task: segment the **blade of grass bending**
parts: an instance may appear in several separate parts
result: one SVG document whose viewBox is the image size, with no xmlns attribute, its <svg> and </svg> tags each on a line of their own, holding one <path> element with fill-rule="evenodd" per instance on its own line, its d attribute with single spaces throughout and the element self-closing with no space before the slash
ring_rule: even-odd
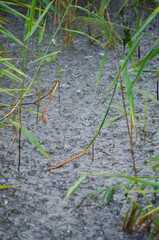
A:
<svg viewBox="0 0 159 240">
<path fill-rule="evenodd" d="M 51 161 L 51 158 L 49 156 L 38 141 L 26 128 L 22 127 L 21 129 L 21 133 L 25 136 L 28 141 L 30 141 L 30 143 L 32 143 L 44 156 Z M 9 122 L 19 130 L 19 123 L 16 121 L 14 121 L 10 118 L 8 118 Z"/>
<path fill-rule="evenodd" d="M 24 19 L 26 19 L 26 17 L 22 14 L 14 9 L 8 6 L 7 4 L 3 3 L 2 4 L 2 0 L 0 3 L 0 7 L 2 7 L 1 10 L 2 12 L 3 10 L 9 13 Z"/>
<path fill-rule="evenodd" d="M 135 133 L 137 139 L 136 130 L 135 124 L 134 113 L 134 98 L 133 91 L 131 90 L 128 95 L 130 109 L 131 117 Z M 128 91 L 131 85 L 131 82 L 130 77 L 128 73 L 127 67 L 125 66 L 122 72 L 121 73 L 121 74 L 123 78 L 125 83 L 126 89 Z M 123 65 L 124 61 L 125 60 L 121 60 L 120 63 L 121 67 Z"/>
<path fill-rule="evenodd" d="M 125 117 L 125 113 L 124 113 L 120 115 L 108 120 L 104 122 L 103 127 L 106 127 L 121 119 Z M 127 110 L 127 115 L 130 114 Z"/>
<path fill-rule="evenodd" d="M 4 35 L 5 35 L 17 43 L 24 47 L 24 44 L 11 33 L 0 24 L 0 32 Z"/>
<path fill-rule="evenodd" d="M 154 47 L 152 47 L 151 51 L 152 50 L 151 52 L 150 50 L 149 59 L 150 60 L 156 56 L 157 54 L 158 56 L 159 51 L 159 47 L 157 47 L 154 49 L 153 50 Z M 141 60 L 137 63 L 136 63 L 134 67 L 132 67 L 132 69 L 137 67 L 141 65 L 145 60 L 147 56 Z"/>
<path fill-rule="evenodd" d="M 112 178 L 124 178 L 129 180 L 130 182 L 130 180 L 134 182 L 140 182 L 145 184 L 149 186 L 156 187 L 154 188 L 159 188 L 159 182 L 152 182 L 151 179 L 152 181 L 152 177 L 147 177 L 147 180 L 145 180 L 145 177 L 140 177 L 126 176 L 118 174 L 107 175 L 105 174 L 95 174 L 87 173 L 77 172 L 82 175 L 95 176 L 103 177 Z M 155 179 L 159 178 L 159 176 L 155 176 L 157 177 L 153 177 L 153 179 Z M 148 180 L 149 179 L 151 180 Z"/>
<path fill-rule="evenodd" d="M 60 29 L 63 22 L 65 18 L 65 16 L 66 16 L 72 2 L 72 0 L 71 0 L 69 6 L 68 4 L 68 8 L 67 8 L 63 17 L 54 34 L 45 52 L 44 57 L 47 53 L 48 55 L 48 52 L 52 44 L 53 43 L 55 42 L 55 38 L 59 30 Z M 40 62 L 37 70 L 29 86 L 25 92 L 23 96 L 24 97 L 25 97 L 27 93 L 33 84 L 35 80 L 35 79 L 39 72 L 43 62 L 43 60 L 40 61 L 42 62 Z"/>
<path fill-rule="evenodd" d="M 143 95 L 151 100 L 157 104 L 159 104 L 159 100 L 158 100 L 148 93 L 140 89 L 136 88 L 134 88 L 134 92 L 135 91 Z"/>
<path fill-rule="evenodd" d="M 149 69 L 145 69 L 141 72 L 146 73 L 159 73 L 159 70 Z M 133 72 L 136 73 L 134 72 L 138 73 L 139 72 L 139 68 L 135 68 L 135 69 L 132 68 L 128 70 L 129 73 Z"/>
<path fill-rule="evenodd" d="M 69 196 L 74 194 L 75 192 L 79 187 L 85 178 L 85 175 L 84 175 L 71 187 L 68 191 L 68 192 L 65 197 L 62 203 L 62 205 L 63 205 L 65 201 Z M 58 214 L 62 206 L 57 210 L 57 214 Z"/>
<path fill-rule="evenodd" d="M 127 96 L 128 96 L 132 89 L 134 85 L 137 81 L 144 70 L 147 64 L 147 63 L 150 59 L 152 55 L 152 53 L 155 47 L 159 41 L 159 40 L 157 40 L 154 45 L 151 49 L 147 56 L 143 59 L 145 60 L 143 61 L 141 66 L 135 78 L 132 82 L 131 85 L 127 91 L 127 95 L 126 93 L 125 100 Z M 158 52 L 159 54 L 159 50 L 158 48 Z M 155 53 L 156 54 L 157 54 L 156 50 Z"/>
<path fill-rule="evenodd" d="M 0 62 L 2 61 L 6 61 L 18 59 L 16 58 L 2 58 L 1 57 Z"/>
<path fill-rule="evenodd" d="M 125 0 L 123 4 L 122 4 L 117 12 L 113 18 L 114 19 L 118 16 L 128 2 L 128 0 Z"/>
<path fill-rule="evenodd" d="M 67 199 L 69 195 L 73 195 L 79 187 L 85 178 L 85 175 L 83 175 L 69 190 L 64 199 L 65 201 Z"/>
<path fill-rule="evenodd" d="M 10 93 L 8 90 L 0 88 L 0 92 L 3 92 L 12 96 L 14 96 L 14 94 Z"/>
<path fill-rule="evenodd" d="M 65 28 L 61 28 L 64 30 L 68 32 L 70 32 L 77 35 L 81 35 L 87 38 L 96 42 L 101 43 L 100 41 L 87 34 L 83 32 L 78 31 Z"/>
<path fill-rule="evenodd" d="M 139 27 L 131 36 L 131 40 L 133 41 L 143 30 L 155 17 L 159 12 L 159 7 L 157 7 L 150 15 Z"/>
<path fill-rule="evenodd" d="M 5 60 L 0 63 L 4 65 L 9 68 L 10 68 L 14 71 L 18 73 L 26 78 L 29 78 L 26 74 L 17 68 L 12 64 L 4 59 Z M 0 57 L 0 61 L 2 59 L 1 55 Z"/>
<path fill-rule="evenodd" d="M 152 159 L 148 162 L 143 165 L 146 166 L 152 163 L 158 159 L 159 158 L 159 154 L 158 153 L 155 157 L 151 158 Z"/>
<path fill-rule="evenodd" d="M 56 54 L 61 52 L 62 51 L 59 51 L 45 55 L 44 56 L 37 59 L 29 63 L 30 64 L 34 63 L 38 61 L 44 60 L 49 57 L 53 55 L 57 55 Z"/>
<path fill-rule="evenodd" d="M 0 186 L 0 189 L 13 188 L 18 187 L 22 187 L 24 185 L 7 185 L 5 186 Z"/>
<path fill-rule="evenodd" d="M 53 2 L 54 1 L 50 2 L 50 4 L 48 4 L 44 11 L 40 16 L 33 26 L 32 27 L 30 31 L 28 33 L 25 38 L 25 41 L 28 37 L 32 37 L 31 36 L 35 31 L 43 18 L 49 9 L 51 5 Z M 34 20 L 33 18 L 32 21 Z M 33 25 L 33 22 L 32 23 Z"/>
<path fill-rule="evenodd" d="M 17 77 L 16 75 L 9 71 L 9 69 L 5 70 L 6 69 L 2 69 L 1 68 L 0 73 L 12 79 L 13 81 L 13 79 L 18 82 L 22 82 L 21 78 Z"/>
</svg>

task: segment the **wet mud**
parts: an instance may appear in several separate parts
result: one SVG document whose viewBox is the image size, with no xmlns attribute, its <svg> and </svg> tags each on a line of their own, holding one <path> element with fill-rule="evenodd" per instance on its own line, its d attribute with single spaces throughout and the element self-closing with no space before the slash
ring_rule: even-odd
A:
<svg viewBox="0 0 159 240">
<path fill-rule="evenodd" d="M 0 200 L 6 207 L 0 206 L 0 239 L 6 240 L 33 239 L 77 239 L 100 240 L 147 239 L 147 235 L 140 233 L 128 234 L 122 230 L 122 223 L 117 230 L 117 223 L 125 198 L 122 189 L 117 192 L 108 205 L 100 196 L 97 201 L 91 200 L 80 203 L 82 199 L 92 192 L 107 188 L 114 184 L 119 184 L 124 180 L 108 178 L 87 176 L 74 195 L 63 201 L 69 189 L 82 176 L 78 173 L 120 173 L 120 168 L 128 174 L 134 175 L 130 148 L 125 118 L 120 120 L 109 126 L 102 129 L 94 144 L 94 162 L 91 158 L 92 154 L 90 147 L 88 153 L 72 161 L 60 168 L 50 171 L 36 170 L 57 165 L 83 151 L 93 137 L 100 125 L 108 106 L 112 91 L 107 96 L 102 105 L 99 106 L 117 72 L 115 53 L 113 49 L 108 50 L 107 60 L 95 93 L 95 86 L 98 76 L 101 63 L 105 50 L 102 46 L 89 43 L 88 39 L 78 37 L 63 51 L 58 54 L 56 60 L 61 68 L 61 77 L 57 65 L 53 63 L 44 63 L 41 69 L 41 95 L 47 94 L 57 80 L 60 80 L 60 88 L 55 94 L 45 113 L 48 118 L 50 125 L 45 122 L 36 124 L 36 114 L 25 111 L 22 114 L 22 125 L 28 129 L 38 140 L 51 158 L 52 162 L 48 161 L 41 153 L 22 136 L 21 163 L 20 173 L 17 171 L 18 163 L 18 135 L 10 152 L 6 155 L 13 138 L 13 128 L 0 128 L 0 150 L 1 162 L 0 185 L 21 185 L 23 187 L 1 190 Z M 147 111 L 146 142 L 143 141 L 144 122 L 138 123 L 138 135 L 141 128 L 141 139 L 136 142 L 133 135 L 133 146 L 137 169 L 140 169 L 139 175 L 155 174 L 148 168 L 142 172 L 142 165 L 151 158 L 158 154 L 159 144 L 159 131 L 148 123 L 159 125 L 159 105 L 147 99 Z M 145 73 L 135 87 L 148 92 L 156 99 L 156 87 L 157 75 L 150 73 Z M 5 47 L 11 50 L 10 56 L 21 58 L 22 48 L 2 36 Z M 145 97 L 135 91 L 135 113 L 144 117 Z M 14 21 L 9 27 L 19 39 L 23 40 L 24 22 Z M 147 53 L 154 43 L 154 39 L 146 35 L 141 42 L 141 57 Z M 50 21 L 47 26 L 48 30 L 45 34 L 42 50 L 43 54 L 52 38 L 52 22 Z M 31 64 L 33 58 L 29 53 L 27 69 L 27 75 L 33 77 L 38 64 Z M 63 40 L 61 32 L 56 40 L 56 45 L 49 52 L 62 50 Z M 38 37 L 36 32 L 29 45 L 32 51 L 38 50 Z M 112 105 L 118 105 L 122 102 L 121 92 L 117 90 Z M 8 88 L 12 85 L 12 81 L 5 77 L 1 82 L 1 87 Z M 0 93 L 1 103 L 13 102 L 11 97 Z M 150 68 L 157 69 L 159 58 L 158 56 L 149 64 Z M 111 108 L 107 119 L 113 118 L 118 111 L 114 108 Z M 40 103 L 40 112 L 44 108 L 49 98 L 44 98 Z M 22 108 L 36 111 L 36 105 L 27 105 Z M 25 99 L 26 102 L 37 100 L 36 94 Z M 22 59 L 17 59 L 13 62 L 20 68 Z M 123 47 L 119 44 L 118 49 L 119 59 L 122 53 Z M 25 87 L 29 86 L 30 80 L 26 80 Z M 33 87 L 37 93 L 37 83 Z M 2 109 L 7 113 L 9 108 Z"/>
</svg>

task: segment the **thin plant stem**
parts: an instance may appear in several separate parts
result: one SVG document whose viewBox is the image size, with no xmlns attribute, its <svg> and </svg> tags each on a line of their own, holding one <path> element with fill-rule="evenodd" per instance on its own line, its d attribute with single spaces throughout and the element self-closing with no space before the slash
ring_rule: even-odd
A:
<svg viewBox="0 0 159 240">
<path fill-rule="evenodd" d="M 147 100 L 146 98 L 145 103 L 144 116 L 144 142 L 146 139 L 146 118 L 147 104 Z"/>
<path fill-rule="evenodd" d="M 116 61 L 119 77 L 120 84 L 122 96 L 123 103 L 125 116 L 126 120 L 126 123 L 128 132 L 130 147 L 133 163 L 133 166 L 135 177 L 137 177 L 136 170 L 135 161 L 133 149 L 132 142 L 131 134 L 130 132 L 128 120 L 127 114 L 125 101 L 124 99 L 124 95 L 122 83 L 122 79 L 120 71 L 118 56 L 117 47 L 115 43 L 114 45 L 115 53 L 116 57 Z M 109 15 L 108 10 L 107 11 L 107 15 L 110 26 L 112 32 L 113 34 L 113 28 L 112 28 Z"/>
<path fill-rule="evenodd" d="M 102 128 L 106 118 L 109 112 L 110 107 L 115 93 L 118 80 L 117 82 L 117 79 L 113 90 L 113 91 L 109 104 L 103 119 L 101 124 L 96 133 L 92 140 L 90 142 L 85 149 L 85 152 L 87 150 L 94 141 L 99 134 L 101 129 Z"/>
<path fill-rule="evenodd" d="M 122 84 L 122 80 L 120 70 L 118 57 L 117 48 L 115 44 L 114 48 L 115 47 L 116 60 L 119 76 L 119 78 L 121 90 L 123 103 L 125 116 L 126 120 L 127 127 L 129 139 L 131 152 L 133 162 L 133 166 L 135 177 L 137 177 L 136 170 L 135 161 L 133 149 L 132 142 L 131 134 L 130 132 L 128 120 L 127 114 L 125 101 L 124 98 L 124 94 Z"/>
<path fill-rule="evenodd" d="M 21 158 L 21 127 L 22 129 L 21 122 L 21 113 L 20 109 L 18 109 L 19 123 L 19 155 L 18 168 L 18 172 L 20 172 L 20 168 L 21 160 L 20 162 Z"/>
</svg>

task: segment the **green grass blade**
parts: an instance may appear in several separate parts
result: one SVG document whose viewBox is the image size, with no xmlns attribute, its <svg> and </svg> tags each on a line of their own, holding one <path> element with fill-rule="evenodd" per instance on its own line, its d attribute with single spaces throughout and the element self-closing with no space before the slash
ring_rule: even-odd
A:
<svg viewBox="0 0 159 240">
<path fill-rule="evenodd" d="M 39 58 L 35 60 L 28 64 L 36 63 L 35 62 L 39 61 L 44 60 L 53 55 L 57 55 L 56 54 L 61 52 L 62 51 L 59 51 L 45 55 L 44 56 Z"/>
<path fill-rule="evenodd" d="M 26 128 L 22 127 L 21 132 L 26 138 L 31 143 L 44 155 L 47 159 L 51 160 L 49 156 L 38 141 L 37 140 Z M 9 122 L 18 129 L 19 129 L 19 123 L 16 121 L 14 121 L 10 118 L 8 118 Z"/>
<path fill-rule="evenodd" d="M 147 185 L 152 187 L 159 188 L 159 182 L 154 182 L 151 180 L 159 178 L 159 176 L 155 177 L 151 178 L 153 177 L 138 177 L 123 175 L 119 174 L 106 175 L 108 174 L 96 174 L 86 173 L 78 172 L 79 174 L 91 176 L 105 177 L 114 178 L 124 178 L 130 181 L 134 182 L 138 182 L 143 183 Z M 146 178 L 146 180 L 144 179 Z"/>
<path fill-rule="evenodd" d="M 32 35 L 35 31 L 39 25 L 41 21 L 49 9 L 51 5 L 53 2 L 54 1 L 50 2 L 50 3 L 43 12 L 35 23 L 32 27 L 30 31 L 28 33 L 25 38 L 25 40 L 29 37 L 33 36 Z M 33 22 L 32 23 L 33 25 Z"/>
<path fill-rule="evenodd" d="M 121 119 L 125 117 L 125 113 L 122 114 L 111 119 L 105 121 L 103 125 L 103 127 L 106 127 Z M 129 113 L 130 112 L 127 112 L 127 116 Z"/>
<path fill-rule="evenodd" d="M 159 100 L 158 100 L 148 93 L 144 91 L 137 88 L 134 88 L 134 92 L 135 91 L 143 95 L 151 100 L 157 104 L 159 104 Z"/>
<path fill-rule="evenodd" d="M 84 175 L 71 187 L 68 191 L 68 192 L 65 197 L 64 200 L 65 201 L 69 196 L 74 194 L 75 192 L 79 187 L 85 178 L 85 175 Z"/>
<path fill-rule="evenodd" d="M 35 10 L 36 4 L 36 0 L 32 0 L 32 4 L 31 9 L 29 20 L 28 32 L 31 33 L 32 28 L 34 20 Z"/>
<path fill-rule="evenodd" d="M 14 81 L 22 82 L 22 80 L 14 74 L 10 72 L 8 71 L 10 70 L 0 69 L 0 73 L 10 78 L 16 80 Z"/>
<path fill-rule="evenodd" d="M 56 8 L 53 6 L 53 3 L 50 8 L 52 11 L 56 13 L 62 17 L 62 13 Z M 51 4 L 50 3 L 50 1 L 48 0 L 43 0 L 43 2 L 47 5 Z"/>
<path fill-rule="evenodd" d="M 5 89 L 0 88 L 0 92 L 2 92 L 8 94 L 12 96 L 13 96 L 15 95 L 11 93 Z"/>
<path fill-rule="evenodd" d="M 144 165 L 146 166 L 153 163 L 155 161 L 159 158 L 159 154 L 158 153 L 155 157 L 151 158 L 151 160 L 145 164 Z"/>
<path fill-rule="evenodd" d="M 22 187 L 22 185 L 7 185 L 5 186 L 0 186 L 0 189 L 13 188 L 18 187 Z"/>
<path fill-rule="evenodd" d="M 0 34 L 1 32 L 4 36 L 5 35 L 11 39 L 15 42 L 19 44 L 24 47 L 24 44 L 11 33 L 0 24 Z"/>
<path fill-rule="evenodd" d="M 152 50 L 149 56 L 149 60 L 150 60 L 155 57 L 155 56 L 159 54 L 159 47 L 154 48 L 156 49 L 150 49 Z M 137 67 L 141 65 L 141 63 L 142 65 L 145 60 L 147 56 L 141 60 L 137 63 L 135 65 L 132 69 Z"/>
<path fill-rule="evenodd" d="M 96 42 L 101 43 L 100 41 L 95 38 L 94 38 L 91 36 L 83 32 L 69 29 L 65 28 L 61 28 L 64 30 L 72 33 L 77 35 L 81 35 L 87 38 Z"/>
<path fill-rule="evenodd" d="M 159 73 L 159 70 L 149 69 L 145 69 L 141 72 L 146 73 Z M 128 70 L 129 73 L 133 72 L 136 73 L 134 72 L 138 73 L 140 69 L 138 68 L 134 69 L 132 68 Z"/>
<path fill-rule="evenodd" d="M 73 195 L 75 192 L 79 187 L 85 178 L 85 175 L 84 175 L 71 187 L 68 191 L 68 192 L 65 197 L 63 201 L 63 204 L 67 198 L 71 195 Z M 61 208 L 61 207 L 57 210 L 57 214 L 58 214 Z"/>
<path fill-rule="evenodd" d="M 16 72 L 22 76 L 26 77 L 24 78 L 29 78 L 26 74 L 17 68 L 12 64 L 4 59 L 4 61 L 1 61 L 2 64 Z M 0 57 L 0 61 L 2 59 L 1 55 Z"/>
<path fill-rule="evenodd" d="M 155 17 L 159 12 L 159 7 L 157 7 L 150 15 L 139 27 L 131 36 L 131 40 L 133 41 L 144 29 Z"/>
<path fill-rule="evenodd" d="M 26 17 L 22 14 L 14 9 L 8 6 L 8 5 L 4 3 L 3 4 L 1 0 L 0 3 L 1 11 L 4 11 L 14 15 L 21 18 L 26 19 Z"/>
</svg>

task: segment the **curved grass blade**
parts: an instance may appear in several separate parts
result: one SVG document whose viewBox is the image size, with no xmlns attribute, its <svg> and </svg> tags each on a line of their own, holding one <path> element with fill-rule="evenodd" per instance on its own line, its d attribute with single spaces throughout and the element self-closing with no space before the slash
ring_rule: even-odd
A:
<svg viewBox="0 0 159 240">
<path fill-rule="evenodd" d="M 8 70 L 2 69 L 0 71 L 1 74 L 6 76 L 12 79 L 13 80 L 14 78 L 15 81 L 22 82 L 22 80 L 14 74 L 9 71 L 9 68 Z"/>
<path fill-rule="evenodd" d="M 158 56 L 159 51 L 159 47 L 157 47 L 154 49 L 152 48 L 150 53 L 149 54 L 149 60 L 150 60 L 156 56 L 157 54 Z M 132 67 L 132 69 L 137 67 L 141 65 L 145 60 L 147 57 L 146 55 L 146 57 L 142 59 L 137 63 L 136 63 L 134 67 Z"/>
<path fill-rule="evenodd" d="M 35 146 L 47 159 L 51 160 L 51 158 L 49 156 L 38 141 L 26 128 L 22 127 L 21 129 L 21 133 L 25 136 L 27 140 Z M 18 129 L 19 129 L 19 123 L 16 121 L 14 121 L 10 118 L 8 118 L 9 122 Z"/>
<path fill-rule="evenodd" d="M 0 88 L 0 92 L 3 92 L 12 96 L 14 96 L 14 94 L 10 93 L 8 90 Z"/>
<path fill-rule="evenodd" d="M 159 182 L 154 182 L 151 180 L 155 179 L 158 179 L 159 177 L 159 176 L 155 177 L 152 178 L 152 177 L 137 177 L 125 175 L 117 174 L 108 175 L 104 174 L 95 174 L 87 173 L 77 172 L 82 175 L 95 176 L 101 177 L 116 178 L 124 178 L 130 180 L 128 181 L 137 182 L 143 183 L 147 185 L 155 188 L 159 188 Z M 146 180 L 144 179 L 146 178 Z"/>
<path fill-rule="evenodd" d="M 2 59 L 4 60 L 0 62 L 2 63 L 2 64 L 16 72 L 25 77 L 25 78 L 29 78 L 26 74 L 19 69 L 14 66 L 14 65 L 7 61 L 5 60 L 7 59 L 3 58 L 0 56 L 0 61 Z"/>
<path fill-rule="evenodd" d="M 0 24 L 0 34 L 1 32 L 4 36 L 5 35 L 17 43 L 24 47 L 24 44 L 11 33 Z"/>
<path fill-rule="evenodd" d="M 30 64 L 34 63 L 38 61 L 45 60 L 51 56 L 53 55 L 57 55 L 56 54 L 61 52 L 62 51 L 59 51 L 52 53 L 44 55 L 44 56 L 39 58 L 35 60 L 30 63 L 28 64 Z"/>
<path fill-rule="evenodd" d="M 72 33 L 77 35 L 81 35 L 87 38 L 96 42 L 101 43 L 100 41 L 95 38 L 94 38 L 91 36 L 83 32 L 69 29 L 65 28 L 61 28 L 64 30 Z"/>
<path fill-rule="evenodd" d="M 137 88 L 134 88 L 134 92 L 135 91 L 143 95 L 151 100 L 157 104 L 159 104 L 159 100 L 158 100 L 148 93 L 147 92 Z"/>
<path fill-rule="evenodd" d="M 13 188 L 18 187 L 22 187 L 24 185 L 7 185 L 5 186 L 0 186 L 0 189 Z"/>
<path fill-rule="evenodd" d="M 84 175 L 71 187 L 68 191 L 68 192 L 65 197 L 62 204 L 65 202 L 65 201 L 69 196 L 74 194 L 81 184 L 85 178 L 85 175 Z M 57 212 L 57 214 L 58 214 L 61 208 L 62 207 L 60 207 Z"/>
<path fill-rule="evenodd" d="M 8 5 L 4 3 L 3 4 L 1 0 L 0 3 L 1 11 L 4 11 L 19 17 L 25 19 L 27 18 L 22 14 L 14 9 L 8 6 Z"/>
<path fill-rule="evenodd" d="M 155 17 L 159 12 L 159 7 L 157 7 L 150 15 L 139 27 L 131 36 L 131 40 L 133 41 L 144 29 Z"/>
<path fill-rule="evenodd" d="M 125 117 L 125 113 L 124 113 L 120 115 L 108 120 L 104 122 L 103 127 L 106 127 L 121 119 Z M 127 115 L 130 114 L 127 110 Z"/>
</svg>

